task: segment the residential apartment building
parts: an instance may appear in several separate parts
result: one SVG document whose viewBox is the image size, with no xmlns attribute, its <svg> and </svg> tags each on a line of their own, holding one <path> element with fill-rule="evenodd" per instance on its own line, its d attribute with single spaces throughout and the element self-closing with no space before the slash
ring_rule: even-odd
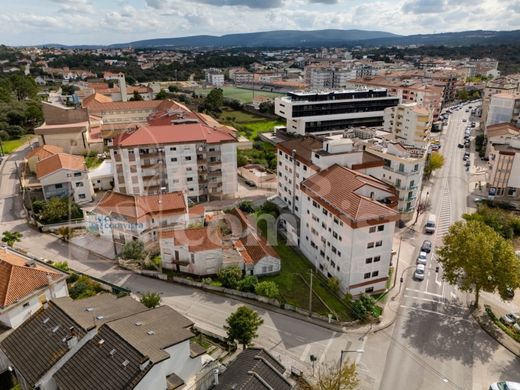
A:
<svg viewBox="0 0 520 390">
<path fill-rule="evenodd" d="M 249 84 L 253 83 L 254 79 L 253 73 L 250 72 L 243 68 L 234 68 L 229 70 L 229 77 L 234 83 L 238 85 L 243 84 Z"/>
<path fill-rule="evenodd" d="M 335 277 L 339 282 L 341 291 L 355 295 L 380 291 L 385 289 L 392 254 L 393 236 L 396 222 L 399 218 L 399 213 L 394 209 L 397 205 L 397 197 L 393 187 L 374 178 L 336 164 L 321 171 L 301 182 L 302 201 L 300 249 L 319 271 L 329 278 Z"/>
<path fill-rule="evenodd" d="M 65 198 L 72 198 L 74 202 L 80 204 L 92 201 L 94 193 L 93 187 L 89 177 L 83 156 L 77 156 L 64 153 L 57 153 L 36 163 L 35 167 L 36 177 L 42 190 L 44 199 L 48 200 L 54 197 Z"/>
<path fill-rule="evenodd" d="M 354 70 L 332 68 L 316 67 L 312 67 L 309 71 L 309 88 L 315 90 L 346 88 L 348 81 L 356 77 L 356 71 Z"/>
<path fill-rule="evenodd" d="M 335 131 L 339 131 L 356 126 L 381 126 L 383 122 L 384 110 L 388 107 L 396 106 L 399 102 L 398 98 L 389 96 L 386 89 L 376 89 L 372 90 L 355 90 L 312 92 L 291 92 L 286 97 L 275 98 L 275 113 L 286 120 L 287 133 L 302 135 L 330 133 Z"/>
<path fill-rule="evenodd" d="M 520 128 L 508 123 L 490 125 L 487 129 L 487 138 L 486 155 L 490 158 L 491 171 L 488 177 L 488 187 L 493 188 L 495 195 L 501 197 L 520 198 Z"/>
<path fill-rule="evenodd" d="M 68 296 L 67 281 L 68 274 L 38 262 L 33 259 L 10 248 L 5 247 L 0 250 L 0 322 L 3 326 L 14 329 L 18 327 L 31 316 L 38 311 L 50 300 L 57 298 Z"/>
<path fill-rule="evenodd" d="M 188 197 L 199 200 L 221 198 L 233 196 L 237 190 L 236 138 L 224 129 L 210 127 L 202 123 L 189 123 L 184 124 L 153 126 L 144 126 L 131 133 L 125 133 L 113 141 L 110 150 L 111 157 L 114 162 L 114 187 L 117 192 L 135 195 L 155 194 L 167 192 L 184 191 Z"/>
<path fill-rule="evenodd" d="M 131 297 L 118 298 L 110 294 L 102 294 L 75 301 L 67 297 L 53 299 L 43 310 L 38 311 L 1 342 L 2 353 L 16 376 L 23 390 L 38 388 L 44 390 L 57 389 L 81 389 L 108 388 L 116 390 L 132 389 L 175 388 L 196 380 L 198 372 L 202 370 L 203 359 L 208 359 L 204 349 L 191 344 L 190 340 L 194 335 L 191 330 L 193 323 L 170 307 L 162 306 L 151 310 Z"/>
<path fill-rule="evenodd" d="M 488 114 L 485 122 L 486 127 L 496 124 L 505 123 L 511 123 L 517 126 L 520 126 L 520 93 L 498 93 L 500 94 L 495 94 L 490 97 Z"/>
<path fill-rule="evenodd" d="M 129 195 L 108 191 L 94 208 L 84 210 L 87 230 L 103 237 L 107 237 L 114 242 L 115 250 L 118 254 L 126 243 L 136 240 L 142 241 L 146 248 L 158 247 L 158 240 L 162 230 L 177 228 L 185 228 L 188 224 L 188 213 L 186 196 L 181 192 L 176 192 L 154 195 Z"/>
<path fill-rule="evenodd" d="M 423 147 L 429 143 L 428 139 L 432 127 L 433 115 L 433 111 L 421 106 L 416 103 L 407 103 L 385 109 L 384 124 L 384 129 L 392 134 L 394 139 L 408 145 Z"/>
<path fill-rule="evenodd" d="M 207 84 L 215 87 L 222 87 L 224 84 L 224 75 L 220 69 L 215 69 L 214 68 L 206 70 L 205 75 L 205 79 Z"/>
<path fill-rule="evenodd" d="M 512 74 L 510 75 L 501 77 L 488 81 L 484 89 L 481 108 L 482 110 L 481 120 L 482 128 L 487 123 L 491 100 L 491 98 L 493 95 L 505 93 L 506 94 L 511 94 L 520 93 L 520 74 Z"/>
</svg>

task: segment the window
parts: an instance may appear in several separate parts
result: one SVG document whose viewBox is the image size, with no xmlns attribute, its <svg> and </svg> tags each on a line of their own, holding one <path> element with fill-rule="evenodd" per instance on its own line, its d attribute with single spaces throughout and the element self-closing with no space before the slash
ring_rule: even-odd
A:
<svg viewBox="0 0 520 390">
<path fill-rule="evenodd" d="M 173 158 L 171 158 L 171 162 L 177 162 L 177 158 L 175 157 Z"/>
<path fill-rule="evenodd" d="M 320 255 L 321 257 L 325 257 L 325 254 L 323 250 L 320 250 Z"/>
<path fill-rule="evenodd" d="M 176 151 L 176 147 L 170 147 L 170 151 Z"/>
<path fill-rule="evenodd" d="M 185 160 L 187 161 L 191 161 L 191 156 L 185 156 Z"/>
<path fill-rule="evenodd" d="M 371 274 L 370 273 L 370 272 L 364 274 L 364 279 L 369 279 Z"/>
<path fill-rule="evenodd" d="M 327 210 L 324 208 L 323 207 L 322 211 L 325 216 L 329 215 L 328 214 Z"/>
<path fill-rule="evenodd" d="M 80 172 L 75 172 L 74 175 L 74 177 L 79 177 L 83 174 Z"/>
<path fill-rule="evenodd" d="M 365 289 L 365 293 L 371 293 L 375 290 L 374 289 L 373 287 L 369 287 Z"/>
<path fill-rule="evenodd" d="M 378 231 L 384 231 L 384 225 L 379 225 L 377 228 Z"/>
<path fill-rule="evenodd" d="M 77 182 L 76 185 L 77 188 L 82 187 L 84 186 L 83 182 Z"/>
<path fill-rule="evenodd" d="M 193 180 L 193 178 L 192 177 L 188 177 L 187 180 L 187 182 L 192 182 Z"/>
<path fill-rule="evenodd" d="M 369 228 L 369 233 L 374 233 L 376 231 L 376 227 L 374 226 Z"/>
<path fill-rule="evenodd" d="M 341 256 L 341 253 L 338 249 L 337 255 L 340 256 Z"/>
<path fill-rule="evenodd" d="M 333 268 L 336 266 L 334 261 L 331 261 L 331 264 Z"/>
<path fill-rule="evenodd" d="M 382 246 L 382 241 L 377 241 L 375 244 L 376 247 L 378 247 Z"/>
<path fill-rule="evenodd" d="M 381 260 L 380 256 L 375 256 L 374 258 L 374 262 L 379 262 Z"/>
<path fill-rule="evenodd" d="M 86 195 L 84 194 L 79 194 L 79 199 L 85 199 L 86 197 Z"/>
<path fill-rule="evenodd" d="M 281 150 L 278 152 L 281 157 L 282 155 L 283 154 Z"/>
<path fill-rule="evenodd" d="M 374 246 L 374 242 L 371 242 L 367 244 L 367 249 L 373 248 Z"/>
<path fill-rule="evenodd" d="M 337 239 L 338 238 L 338 234 L 335 232 L 332 233 L 333 237 Z"/>
<path fill-rule="evenodd" d="M 29 307 L 30 306 L 30 302 L 27 302 L 23 304 L 23 308 Z"/>
<path fill-rule="evenodd" d="M 336 254 L 337 252 L 337 251 L 336 247 L 332 246 L 332 252 Z"/>
<path fill-rule="evenodd" d="M 192 264 L 194 264 L 195 263 L 195 259 L 194 254 L 192 254 L 190 255 Z"/>
<path fill-rule="evenodd" d="M 374 271 L 373 273 L 372 271 L 372 277 L 377 277 L 379 273 L 378 271 Z"/>
<path fill-rule="evenodd" d="M 373 262 L 373 258 L 371 256 L 370 258 L 366 258 L 365 263 L 366 264 L 371 264 Z"/>
<path fill-rule="evenodd" d="M 307 171 L 307 166 L 304 165 L 303 167 L 304 171 Z"/>
</svg>

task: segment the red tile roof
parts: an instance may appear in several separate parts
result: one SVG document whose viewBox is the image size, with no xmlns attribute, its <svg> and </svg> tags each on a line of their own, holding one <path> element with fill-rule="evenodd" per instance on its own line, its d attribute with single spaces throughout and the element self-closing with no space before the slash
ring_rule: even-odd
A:
<svg viewBox="0 0 520 390">
<path fill-rule="evenodd" d="M 222 237 L 218 226 L 211 227 L 206 227 L 186 229 L 167 231 L 161 232 L 161 238 L 173 238 L 175 245 L 180 245 L 187 246 L 190 252 L 199 252 L 213 250 L 222 248 Z"/>
<path fill-rule="evenodd" d="M 49 284 L 49 280 L 55 281 L 65 277 L 65 274 L 61 273 L 50 268 L 34 264 L 28 267 L 29 260 L 17 254 L 6 249 L 0 249 L 0 307 L 4 308 L 27 296 L 45 286 Z"/>
<path fill-rule="evenodd" d="M 158 108 L 162 103 L 162 101 L 158 100 L 139 101 L 115 102 L 110 101 L 108 102 L 101 102 L 97 100 L 89 100 L 85 99 L 83 102 L 83 107 L 86 107 L 89 111 L 89 113 L 93 113 L 111 111 L 119 111 L 142 110 L 153 110 Z"/>
<path fill-rule="evenodd" d="M 48 145 L 42 145 L 30 151 L 24 158 L 29 159 L 36 156 L 38 160 L 42 160 L 53 155 L 64 152 L 63 148 L 59 147 L 60 146 Z"/>
<path fill-rule="evenodd" d="M 40 178 L 56 171 L 60 169 L 64 169 L 78 171 L 83 171 L 87 169 L 85 165 L 84 156 L 78 156 L 65 153 L 58 153 L 39 161 L 36 165 L 36 172 L 37 178 Z"/>
<path fill-rule="evenodd" d="M 137 195 L 130 195 L 109 191 L 103 197 L 95 207 L 93 211 L 96 213 L 106 215 L 121 215 L 133 220 L 137 220 L 147 215 L 182 213 L 187 212 L 184 194 L 181 192 L 165 193 L 167 194 L 145 195 L 141 196 Z"/>
<path fill-rule="evenodd" d="M 399 216 L 398 212 L 383 204 L 366 196 L 361 195 L 360 190 L 365 186 L 374 188 L 387 193 L 389 198 L 395 197 L 395 191 L 393 187 L 374 178 L 336 164 L 312 176 L 301 183 L 302 190 L 308 195 L 313 196 L 334 209 L 335 211 L 347 216 L 349 220 L 355 222 L 369 219 L 382 217 L 394 219 Z"/>
<path fill-rule="evenodd" d="M 166 125 L 162 126 L 143 126 L 134 132 L 129 134 L 127 133 L 123 134 L 118 138 L 114 140 L 114 146 L 129 147 L 144 145 L 171 144 L 201 142 L 213 143 L 236 142 L 235 138 L 229 134 L 218 129 L 214 129 L 202 123 L 195 123 L 191 124 Z"/>
</svg>

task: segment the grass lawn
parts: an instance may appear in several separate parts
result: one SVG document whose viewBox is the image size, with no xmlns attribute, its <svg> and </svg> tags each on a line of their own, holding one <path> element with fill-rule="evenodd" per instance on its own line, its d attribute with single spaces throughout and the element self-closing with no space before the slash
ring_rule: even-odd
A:
<svg viewBox="0 0 520 390">
<path fill-rule="evenodd" d="M 96 156 L 86 156 L 85 159 L 85 163 L 88 169 L 92 169 L 98 167 L 103 161 L 103 159 L 99 158 Z"/>
<path fill-rule="evenodd" d="M 270 131 L 276 126 L 285 124 L 284 122 L 276 120 L 271 120 L 246 112 L 234 110 L 225 110 L 220 114 L 219 120 L 237 128 L 239 130 L 240 134 L 245 136 L 251 140 L 255 139 L 259 133 Z"/>
<path fill-rule="evenodd" d="M 27 134 L 18 139 L 10 140 L 6 141 L 2 141 L 2 146 L 4 153 L 4 154 L 8 154 L 12 152 L 35 137 L 35 135 L 33 134 Z"/>
<path fill-rule="evenodd" d="M 266 91 L 260 90 L 254 90 L 233 87 L 231 86 L 226 86 L 222 88 L 223 92 L 225 98 L 234 99 L 238 100 L 243 103 L 251 103 L 253 100 L 253 91 L 255 97 L 262 96 L 272 98 L 285 95 L 284 94 Z M 199 88 L 194 91 L 199 95 L 206 96 L 213 88 Z"/>
</svg>

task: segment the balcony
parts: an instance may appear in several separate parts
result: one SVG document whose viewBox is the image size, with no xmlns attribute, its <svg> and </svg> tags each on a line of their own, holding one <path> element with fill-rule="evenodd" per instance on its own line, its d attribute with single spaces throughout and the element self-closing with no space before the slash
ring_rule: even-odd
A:
<svg viewBox="0 0 520 390">
<path fill-rule="evenodd" d="M 407 176 L 415 175 L 419 173 L 419 171 L 408 171 L 408 172 L 403 170 L 395 169 L 389 166 L 383 166 L 383 169 L 387 170 L 394 173 L 402 175 Z"/>
<path fill-rule="evenodd" d="M 214 159 L 216 160 L 211 160 L 209 161 L 209 165 L 216 165 L 221 164 L 221 160 L 219 159 Z"/>
<path fill-rule="evenodd" d="M 217 150 L 213 151 L 209 151 L 206 153 L 208 157 L 219 157 L 221 156 L 221 152 L 220 150 Z"/>
</svg>

